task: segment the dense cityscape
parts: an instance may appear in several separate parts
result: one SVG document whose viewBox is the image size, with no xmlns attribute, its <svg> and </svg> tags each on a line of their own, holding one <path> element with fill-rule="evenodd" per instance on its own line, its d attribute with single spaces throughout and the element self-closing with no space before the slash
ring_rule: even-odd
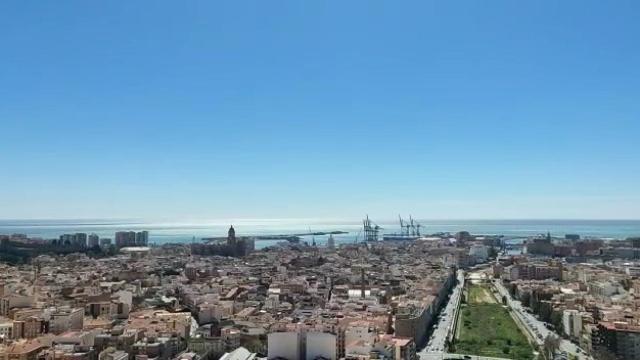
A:
<svg viewBox="0 0 640 360">
<path fill-rule="evenodd" d="M 322 246 L 291 235 L 276 245 L 255 250 L 255 236 L 238 234 L 232 225 L 225 237 L 213 237 L 186 244 L 150 244 L 148 231 L 119 231 L 112 240 L 85 233 L 61 234 L 58 239 L 39 239 L 20 234 L 0 235 L 0 249 L 4 262 L 0 267 L 0 360 L 179 360 L 183 359 L 230 360 L 271 359 L 361 359 L 432 360 L 441 359 L 638 359 L 640 355 L 640 238 L 606 240 L 570 234 L 557 238 L 548 233 L 530 237 L 522 244 L 509 243 L 505 237 L 464 232 L 423 235 L 418 223 L 401 221 L 399 233 L 384 235 L 368 218 L 363 222 L 362 239 L 337 245 L 331 233 Z"/>
<path fill-rule="evenodd" d="M 55 1 L 0 0 L 0 360 L 640 360 L 640 4 L 639 0 L 485 1 L 472 0 L 174 1 L 163 0 Z"/>
</svg>

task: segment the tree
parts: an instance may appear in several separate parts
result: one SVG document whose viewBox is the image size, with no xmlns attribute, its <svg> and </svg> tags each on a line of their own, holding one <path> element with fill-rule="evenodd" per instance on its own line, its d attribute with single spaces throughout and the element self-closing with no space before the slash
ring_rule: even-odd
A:
<svg viewBox="0 0 640 360">
<path fill-rule="evenodd" d="M 620 284 L 621 284 L 625 291 L 629 291 L 633 285 L 633 284 L 630 278 L 626 278 L 621 280 L 620 279 Z"/>
<path fill-rule="evenodd" d="M 551 315 L 550 323 L 553 325 L 556 330 L 556 331 L 560 332 L 562 328 L 562 315 L 560 311 L 553 311 Z"/>
<path fill-rule="evenodd" d="M 543 348 L 545 356 L 548 359 L 553 359 L 555 352 L 559 349 L 560 343 L 560 339 L 556 336 L 549 334 L 544 340 L 543 344 Z"/>
<path fill-rule="evenodd" d="M 534 290 L 531 296 L 530 305 L 531 310 L 536 314 L 539 314 L 540 308 L 540 300 L 538 292 L 535 290 Z"/>
<path fill-rule="evenodd" d="M 552 305 L 548 302 L 542 302 L 544 303 L 540 303 L 539 310 L 540 319 L 545 322 L 551 322 L 551 317 L 553 310 L 553 309 Z"/>
<path fill-rule="evenodd" d="M 528 307 L 531 305 L 531 293 L 527 292 L 523 292 L 520 297 L 520 299 L 522 303 L 523 306 Z"/>
</svg>

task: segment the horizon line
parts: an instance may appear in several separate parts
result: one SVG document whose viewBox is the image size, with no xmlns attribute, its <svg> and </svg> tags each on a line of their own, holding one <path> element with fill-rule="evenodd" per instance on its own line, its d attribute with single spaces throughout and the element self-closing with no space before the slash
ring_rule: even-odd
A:
<svg viewBox="0 0 640 360">
<path fill-rule="evenodd" d="M 67 217 L 63 218 L 45 217 L 27 218 L 0 218 L 0 221 L 95 221 L 108 221 L 112 222 L 123 221 L 135 222 L 190 221 L 203 222 L 216 221 L 324 221 L 361 222 L 363 219 L 326 217 L 287 217 L 261 218 L 249 217 L 245 218 L 239 217 L 201 218 L 167 217 L 133 218 L 101 217 Z M 609 218 L 569 217 L 548 218 L 540 217 L 519 217 L 505 218 L 501 217 L 489 218 L 457 218 L 453 217 L 431 218 L 427 218 L 413 217 L 414 220 L 427 221 L 640 221 L 640 218 Z M 383 218 L 382 221 L 388 221 L 397 222 L 398 218 Z"/>
</svg>

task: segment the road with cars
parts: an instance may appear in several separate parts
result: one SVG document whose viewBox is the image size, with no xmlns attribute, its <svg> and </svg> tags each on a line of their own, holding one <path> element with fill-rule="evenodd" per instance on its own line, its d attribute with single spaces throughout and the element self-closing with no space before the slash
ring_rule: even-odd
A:
<svg viewBox="0 0 640 360">
<path fill-rule="evenodd" d="M 454 326 L 457 316 L 465 280 L 464 272 L 460 269 L 457 274 L 458 280 L 447 303 L 434 324 L 431 335 L 426 345 L 418 354 L 420 360 L 439 360 L 454 359 L 489 360 L 493 358 L 447 353 L 447 339 L 451 340 L 456 335 Z M 564 360 L 570 357 L 580 360 L 594 360 L 575 344 L 558 336 L 555 332 L 547 328 L 544 323 L 528 312 L 521 302 L 512 298 L 507 290 L 499 280 L 490 281 L 500 297 L 504 296 L 513 316 L 524 326 L 537 345 L 541 348 L 547 335 L 557 336 L 560 340 L 560 345 L 555 360 Z"/>
<path fill-rule="evenodd" d="M 560 343 L 558 355 L 555 359 L 562 359 L 571 355 L 580 360 L 593 360 L 590 356 L 586 355 L 584 351 L 575 344 L 558 336 L 555 332 L 547 328 L 544 322 L 540 321 L 532 314 L 527 311 L 520 301 L 511 298 L 509 292 L 499 280 L 494 280 L 493 285 L 500 295 L 507 299 L 507 303 L 510 307 L 513 315 L 519 319 L 521 324 L 525 326 L 534 339 L 538 346 L 542 346 L 547 335 L 552 335 L 560 338 Z"/>
<path fill-rule="evenodd" d="M 464 285 L 464 272 L 460 269 L 457 274 L 458 283 L 454 288 L 447 303 L 433 327 L 431 336 L 426 346 L 418 354 L 422 360 L 450 359 L 446 356 L 447 348 L 446 350 L 447 339 L 452 335 L 454 322 L 456 318 Z M 455 357 L 449 357 L 452 359 L 458 359 Z"/>
</svg>

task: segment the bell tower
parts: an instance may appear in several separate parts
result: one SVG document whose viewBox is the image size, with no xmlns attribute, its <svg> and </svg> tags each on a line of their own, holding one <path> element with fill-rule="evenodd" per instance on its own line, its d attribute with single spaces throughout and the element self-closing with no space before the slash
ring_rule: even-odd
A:
<svg viewBox="0 0 640 360">
<path fill-rule="evenodd" d="M 228 231 L 227 244 L 235 248 L 236 244 L 236 241 L 235 230 L 232 225 L 231 225 Z"/>
</svg>

